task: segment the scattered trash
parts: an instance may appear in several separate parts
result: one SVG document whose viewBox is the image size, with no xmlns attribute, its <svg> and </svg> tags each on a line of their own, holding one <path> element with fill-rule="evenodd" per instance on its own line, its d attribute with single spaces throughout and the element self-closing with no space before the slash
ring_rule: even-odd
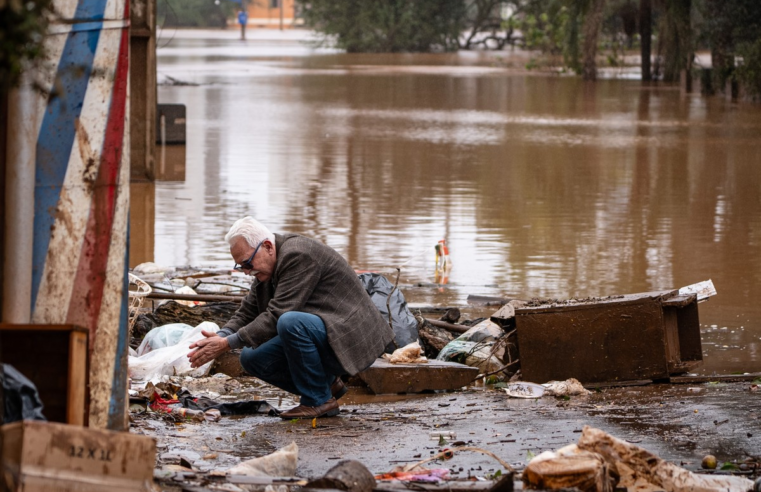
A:
<svg viewBox="0 0 761 492">
<path fill-rule="evenodd" d="M 704 301 L 717 294 L 717 292 L 711 280 L 709 280 L 683 287 L 678 290 L 679 294 L 696 294 L 698 303 Z"/>
<path fill-rule="evenodd" d="M 211 367 L 213 360 L 197 368 L 192 368 L 187 355 L 190 351 L 190 344 L 203 338 L 201 331 L 216 332 L 220 329 L 216 324 L 209 322 L 203 322 L 193 329 L 189 331 L 174 345 L 155 349 L 139 357 L 129 357 L 128 364 L 130 377 L 137 381 L 147 381 L 165 375 L 173 376 L 186 375 L 197 377 L 206 375 Z"/>
<path fill-rule="evenodd" d="M 522 477 L 525 487 L 531 489 L 564 489 L 576 488 L 584 492 L 609 492 L 613 489 L 608 478 L 608 466 L 599 454 L 578 449 L 577 445 L 573 444 L 554 451 L 546 451 L 534 457 L 529 463 L 523 473 Z"/>
<path fill-rule="evenodd" d="M 199 410 L 194 410 L 181 407 L 174 407 L 170 409 L 169 413 L 183 419 L 191 420 L 199 422 L 202 422 L 206 420 L 204 412 Z"/>
<path fill-rule="evenodd" d="M 433 431 L 429 433 L 429 438 L 432 440 L 438 440 L 441 438 L 452 440 L 457 438 L 456 432 L 450 431 Z"/>
<path fill-rule="evenodd" d="M 429 469 L 421 467 L 417 467 L 409 471 L 403 471 L 398 469 L 385 473 L 374 476 L 376 480 L 385 481 L 400 481 L 426 483 L 437 483 L 449 479 L 449 470 L 445 468 Z"/>
<path fill-rule="evenodd" d="M 706 469 L 712 469 L 710 470 L 716 469 L 717 465 L 717 461 L 714 455 L 706 455 L 702 460 L 701 464 L 701 468 Z"/>
<path fill-rule="evenodd" d="M 617 470 L 619 476 L 628 478 L 625 482 L 619 482 L 618 488 L 633 486 L 634 480 L 641 480 L 658 487 L 666 492 L 701 492 L 724 491 L 747 491 L 752 489 L 754 483 L 744 477 L 720 475 L 699 475 L 679 467 L 640 447 L 614 437 L 598 429 L 585 426 L 578 443 L 580 449 L 599 454 L 612 470 Z"/>
<path fill-rule="evenodd" d="M 551 381 L 542 385 L 546 388 L 545 393 L 550 396 L 573 396 L 588 395 L 592 393 L 583 387 L 583 386 L 576 378 L 570 378 L 564 381 Z"/>
<path fill-rule="evenodd" d="M 291 442 L 290 444 L 269 455 L 245 461 L 227 470 L 227 475 L 237 475 L 263 477 L 295 477 L 298 457 L 298 447 L 295 442 Z"/>
<path fill-rule="evenodd" d="M 155 328 L 146 334 L 143 340 L 136 350 L 136 356 L 142 356 L 156 349 L 174 346 L 194 328 L 190 325 L 182 323 L 173 323 Z"/>
<path fill-rule="evenodd" d="M 391 354 L 382 354 L 383 357 L 393 364 L 410 364 L 427 363 L 428 359 L 423 355 L 421 355 L 422 349 L 418 341 L 416 341 L 396 350 Z"/>
<path fill-rule="evenodd" d="M 527 382 L 511 382 L 513 383 L 508 383 L 504 389 L 508 396 L 516 398 L 539 398 L 543 396 L 546 390 L 544 386 L 538 384 Z"/>
<path fill-rule="evenodd" d="M 473 326 L 464 333 L 446 345 L 438 354 L 437 360 L 457 362 L 473 367 L 477 367 L 482 374 L 490 374 L 498 371 L 505 366 L 501 360 L 505 352 L 504 347 L 498 347 L 493 351 L 497 339 L 504 336 L 504 331 L 495 323 L 487 319 Z"/>
<path fill-rule="evenodd" d="M 446 240 L 442 239 L 437 244 L 435 247 L 436 254 L 435 259 L 435 266 L 437 271 L 443 271 L 451 269 L 452 265 L 449 254 L 449 250 L 446 244 Z"/>
<path fill-rule="evenodd" d="M 160 274 L 171 270 L 170 268 L 164 267 L 152 262 L 146 262 L 138 265 L 133 268 L 132 271 L 137 274 Z"/>
</svg>

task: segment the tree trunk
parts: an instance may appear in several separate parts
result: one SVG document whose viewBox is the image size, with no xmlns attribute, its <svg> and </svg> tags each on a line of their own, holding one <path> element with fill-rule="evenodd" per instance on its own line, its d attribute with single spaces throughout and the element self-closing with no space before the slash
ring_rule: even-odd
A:
<svg viewBox="0 0 761 492">
<path fill-rule="evenodd" d="M 726 15 L 720 14 L 722 8 L 725 0 L 708 0 L 707 5 L 707 11 L 717 13 L 719 19 L 714 19 L 712 28 L 709 32 L 711 49 L 712 73 L 710 82 L 711 86 L 709 92 L 723 92 L 727 78 L 729 77 L 734 67 L 734 55 L 732 47 L 732 27 Z"/>
<path fill-rule="evenodd" d="M 603 18 L 603 11 L 605 4 L 605 0 L 592 0 L 584 20 L 583 31 L 583 78 L 586 80 L 595 80 L 597 75 L 596 66 L 596 60 L 598 38 Z"/>
<path fill-rule="evenodd" d="M 664 81 L 678 81 L 682 70 L 689 70 L 691 65 L 692 51 L 691 12 L 692 0 L 666 0 L 666 9 L 661 38 L 664 44 Z"/>
<path fill-rule="evenodd" d="M 646 81 L 652 80 L 651 67 L 652 28 L 652 0 L 640 0 L 639 21 L 639 29 L 641 40 L 641 80 Z"/>
</svg>

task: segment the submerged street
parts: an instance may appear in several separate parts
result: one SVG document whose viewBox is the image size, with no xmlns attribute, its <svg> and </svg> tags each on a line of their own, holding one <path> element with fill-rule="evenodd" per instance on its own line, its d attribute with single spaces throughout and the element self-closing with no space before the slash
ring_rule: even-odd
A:
<svg viewBox="0 0 761 492">
<path fill-rule="evenodd" d="M 232 31 L 163 31 L 158 46 L 159 102 L 187 105 L 187 145 L 162 148 L 157 183 L 132 183 L 132 229 L 147 232 L 132 235 L 131 267 L 143 262 L 216 269 L 232 267 L 223 236 L 232 221 L 249 213 L 276 230 L 315 236 L 341 253 L 357 271 L 377 271 L 398 282 L 412 310 L 459 307 L 465 320 L 490 316 L 497 307 L 467 302 L 471 296 L 565 299 L 673 289 L 711 278 L 719 294 L 699 306 L 703 364 L 690 373 L 693 377 L 761 373 L 761 264 L 757 252 L 761 242 L 761 107 L 682 93 L 677 86 L 641 83 L 626 69 L 605 69 L 595 85 L 550 72 L 525 70 L 530 52 L 373 55 L 345 54 L 317 46 L 308 32 L 254 32 L 243 42 Z M 317 478 L 342 459 L 357 459 L 375 473 L 423 460 L 447 447 L 472 446 L 492 452 L 520 472 L 532 456 L 576 442 L 584 425 L 599 428 L 693 471 L 707 453 L 736 464 L 740 473 L 757 474 L 761 434 L 757 386 L 751 381 L 716 381 L 603 388 L 586 397 L 514 399 L 495 386 L 474 385 L 458 391 L 416 395 L 373 395 L 365 388 L 351 387 L 336 418 L 287 422 L 272 416 L 223 417 L 219 422 L 175 422 L 171 417 L 133 413 L 132 431 L 158 438 L 157 478 L 171 491 L 173 465 L 191 466 L 199 474 L 181 479 L 185 486 L 208 486 L 205 475 L 296 442 L 299 447 L 298 477 Z M 230 401 L 264 399 L 282 411 L 298 404 L 291 396 L 249 377 L 211 395 Z M 490 477 L 503 467 L 488 455 L 466 451 L 436 465 L 450 470 L 451 478 Z M 445 238 L 454 267 L 443 277 L 434 266 L 434 244 Z M 444 442 L 436 436 L 442 431 L 454 433 Z"/>
</svg>

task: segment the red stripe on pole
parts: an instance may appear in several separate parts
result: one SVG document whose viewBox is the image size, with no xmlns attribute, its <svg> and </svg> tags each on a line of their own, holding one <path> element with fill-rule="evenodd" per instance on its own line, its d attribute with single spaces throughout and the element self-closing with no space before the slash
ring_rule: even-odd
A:
<svg viewBox="0 0 761 492">
<path fill-rule="evenodd" d="M 123 28 L 117 63 L 112 98 L 105 134 L 98 174 L 93 186 L 93 196 L 84 241 L 67 316 L 67 323 L 88 327 L 90 334 L 89 341 L 90 353 L 94 346 L 98 319 L 103 298 L 109 251 L 112 234 L 118 188 L 118 178 L 124 142 L 125 119 L 129 57 L 129 28 Z"/>
</svg>

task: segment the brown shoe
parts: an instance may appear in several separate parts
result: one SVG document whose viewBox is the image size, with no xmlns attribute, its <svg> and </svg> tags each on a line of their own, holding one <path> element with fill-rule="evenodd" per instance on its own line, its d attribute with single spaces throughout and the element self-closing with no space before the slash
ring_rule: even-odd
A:
<svg viewBox="0 0 761 492">
<path fill-rule="evenodd" d="M 344 396 L 348 392 L 348 388 L 344 384 L 341 378 L 337 376 L 333 383 L 331 385 L 330 390 L 333 397 L 337 400 Z"/>
<path fill-rule="evenodd" d="M 340 411 L 339 406 L 335 398 L 332 398 L 318 407 L 312 407 L 301 405 L 280 414 L 281 419 L 295 419 L 325 417 L 330 417 L 338 415 Z"/>
</svg>

